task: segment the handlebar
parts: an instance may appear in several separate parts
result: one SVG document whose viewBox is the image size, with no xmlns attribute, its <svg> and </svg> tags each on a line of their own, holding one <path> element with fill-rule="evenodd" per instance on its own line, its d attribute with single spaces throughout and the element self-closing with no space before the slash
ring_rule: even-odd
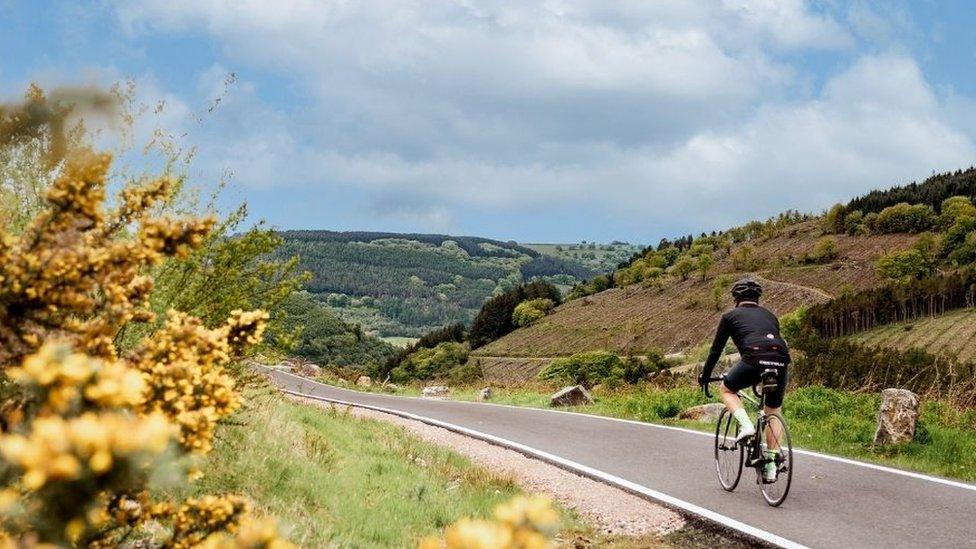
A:
<svg viewBox="0 0 976 549">
<path fill-rule="evenodd" d="M 725 374 L 715 377 L 711 377 L 706 380 L 706 383 L 703 384 L 703 390 L 706 397 L 711 398 L 712 396 L 709 391 L 708 384 L 712 382 L 720 382 L 724 380 Z"/>
</svg>

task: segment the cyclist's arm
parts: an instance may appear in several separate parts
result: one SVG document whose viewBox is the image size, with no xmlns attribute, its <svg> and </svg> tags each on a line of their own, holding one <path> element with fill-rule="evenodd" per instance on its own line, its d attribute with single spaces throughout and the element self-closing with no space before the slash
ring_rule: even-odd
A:
<svg viewBox="0 0 976 549">
<path fill-rule="evenodd" d="M 702 377 L 706 379 L 710 377 L 724 350 L 726 344 L 730 336 L 725 318 L 723 317 L 720 322 L 707 359 L 702 370 Z"/>
</svg>

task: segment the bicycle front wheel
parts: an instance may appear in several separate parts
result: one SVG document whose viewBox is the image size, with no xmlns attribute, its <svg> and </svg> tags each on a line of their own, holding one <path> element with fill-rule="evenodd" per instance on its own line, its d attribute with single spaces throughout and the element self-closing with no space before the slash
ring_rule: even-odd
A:
<svg viewBox="0 0 976 549">
<path fill-rule="evenodd" d="M 714 440 L 714 454 L 717 472 L 721 486 L 727 491 L 733 491 L 739 482 L 743 468 L 744 458 L 744 450 L 735 442 L 739 431 L 738 423 L 727 409 L 720 414 Z"/>
<path fill-rule="evenodd" d="M 776 473 L 774 480 L 764 479 L 760 473 L 760 484 L 763 497 L 770 506 L 779 506 L 784 502 L 789 492 L 793 473 L 793 451 L 791 439 L 787 425 L 779 414 L 770 414 L 765 417 L 760 431 L 765 438 L 767 448 L 771 450 L 778 450 L 775 463 Z"/>
</svg>

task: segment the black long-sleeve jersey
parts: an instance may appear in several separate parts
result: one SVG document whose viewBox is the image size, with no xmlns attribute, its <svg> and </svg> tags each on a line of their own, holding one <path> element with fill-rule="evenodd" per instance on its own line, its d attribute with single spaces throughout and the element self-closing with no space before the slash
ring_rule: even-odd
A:
<svg viewBox="0 0 976 549">
<path fill-rule="evenodd" d="M 710 377 L 711 373 L 721 356 L 727 341 L 731 337 L 744 362 L 754 365 L 786 365 L 791 361 L 787 344 L 781 337 L 778 319 L 772 312 L 758 305 L 745 303 L 724 314 L 721 319 L 710 352 L 703 369 L 703 376 Z"/>
</svg>

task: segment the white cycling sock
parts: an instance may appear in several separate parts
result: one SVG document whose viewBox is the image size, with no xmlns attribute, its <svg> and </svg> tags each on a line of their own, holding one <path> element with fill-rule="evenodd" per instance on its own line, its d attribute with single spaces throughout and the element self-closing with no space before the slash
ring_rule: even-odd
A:
<svg viewBox="0 0 976 549">
<path fill-rule="evenodd" d="M 733 413 L 733 417 L 739 422 L 741 430 L 744 432 L 753 432 L 755 429 L 751 422 L 747 411 L 743 408 L 739 408 Z"/>
</svg>

